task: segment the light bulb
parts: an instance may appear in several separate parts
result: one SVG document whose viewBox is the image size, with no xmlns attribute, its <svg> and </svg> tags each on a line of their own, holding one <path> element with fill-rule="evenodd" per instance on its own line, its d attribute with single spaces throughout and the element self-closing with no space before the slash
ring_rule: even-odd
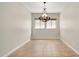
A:
<svg viewBox="0 0 79 59">
<path fill-rule="evenodd" d="M 47 17 L 47 14 L 42 14 L 42 17 L 45 17 L 43 16 Z"/>
</svg>

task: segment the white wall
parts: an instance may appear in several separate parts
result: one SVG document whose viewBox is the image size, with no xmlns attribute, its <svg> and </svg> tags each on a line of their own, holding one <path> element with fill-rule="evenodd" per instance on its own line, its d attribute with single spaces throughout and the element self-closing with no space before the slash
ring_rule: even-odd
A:
<svg viewBox="0 0 79 59">
<path fill-rule="evenodd" d="M 57 18 L 56 22 L 57 21 L 56 23 L 57 27 L 56 29 L 35 29 L 34 26 L 35 22 L 34 24 L 34 18 L 36 18 L 40 16 L 42 14 L 40 13 L 32 13 L 32 39 L 59 39 L 59 35 L 60 37 L 59 32 L 59 13 L 49 13 L 48 15 L 53 18 L 53 17 Z"/>
<path fill-rule="evenodd" d="M 64 40 L 68 45 L 69 43 L 69 47 L 70 45 L 78 54 L 79 52 L 79 3 L 77 3 L 73 2 L 75 3 L 70 3 L 66 6 L 61 14 L 60 21 L 60 30 L 61 36 L 61 40 Z"/>
<path fill-rule="evenodd" d="M 10 3 L 12 2 L 8 3 L 2 3 L 1 1 L 0 6 L 0 56 L 1 56 L 5 55 L 11 51 L 25 42 L 29 41 L 30 40 L 31 30 L 31 12 L 30 14 L 29 10 L 25 9 L 20 3 Z"/>
</svg>

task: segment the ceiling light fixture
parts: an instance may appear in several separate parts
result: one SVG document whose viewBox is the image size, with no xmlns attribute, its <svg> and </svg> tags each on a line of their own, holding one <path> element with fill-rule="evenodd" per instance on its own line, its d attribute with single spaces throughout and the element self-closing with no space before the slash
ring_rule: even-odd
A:
<svg viewBox="0 0 79 59">
<path fill-rule="evenodd" d="M 44 3 L 44 6 L 42 14 L 40 17 L 34 19 L 38 20 L 38 19 L 44 22 L 47 22 L 49 20 L 57 20 L 54 18 L 52 18 L 47 15 L 46 6 L 46 2 L 42 2 Z"/>
<path fill-rule="evenodd" d="M 43 12 L 41 16 L 38 18 L 44 22 L 48 22 L 46 21 L 50 20 L 50 17 L 48 17 L 46 9 L 46 2 L 43 2 L 44 4 Z"/>
</svg>

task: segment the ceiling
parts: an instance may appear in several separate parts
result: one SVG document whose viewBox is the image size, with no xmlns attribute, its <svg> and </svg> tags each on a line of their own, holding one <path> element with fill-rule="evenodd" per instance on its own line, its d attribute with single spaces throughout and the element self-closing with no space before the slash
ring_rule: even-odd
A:
<svg viewBox="0 0 79 59">
<path fill-rule="evenodd" d="M 46 2 L 46 8 L 48 9 L 46 9 L 48 13 L 58 13 L 62 12 L 63 8 L 67 5 L 67 2 Z M 43 2 L 24 2 L 22 3 L 24 6 L 25 7 L 31 11 L 33 13 L 41 13 L 43 10 Z"/>
</svg>

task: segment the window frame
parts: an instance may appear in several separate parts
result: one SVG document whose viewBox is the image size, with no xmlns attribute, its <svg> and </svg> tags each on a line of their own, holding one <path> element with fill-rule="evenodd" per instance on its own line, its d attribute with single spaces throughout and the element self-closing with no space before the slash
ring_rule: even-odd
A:
<svg viewBox="0 0 79 59">
<path fill-rule="evenodd" d="M 49 20 L 51 21 L 51 28 L 47 28 L 47 23 L 44 23 L 44 28 L 41 28 L 41 26 L 40 24 L 39 28 L 36 28 L 36 22 L 35 21 L 37 20 L 34 20 L 34 29 L 52 29 L 57 29 L 57 22 L 58 21 L 54 20 L 53 21 L 55 21 L 55 28 L 52 28 L 52 21 L 53 20 Z M 39 23 L 43 22 L 39 20 L 41 22 Z"/>
</svg>

